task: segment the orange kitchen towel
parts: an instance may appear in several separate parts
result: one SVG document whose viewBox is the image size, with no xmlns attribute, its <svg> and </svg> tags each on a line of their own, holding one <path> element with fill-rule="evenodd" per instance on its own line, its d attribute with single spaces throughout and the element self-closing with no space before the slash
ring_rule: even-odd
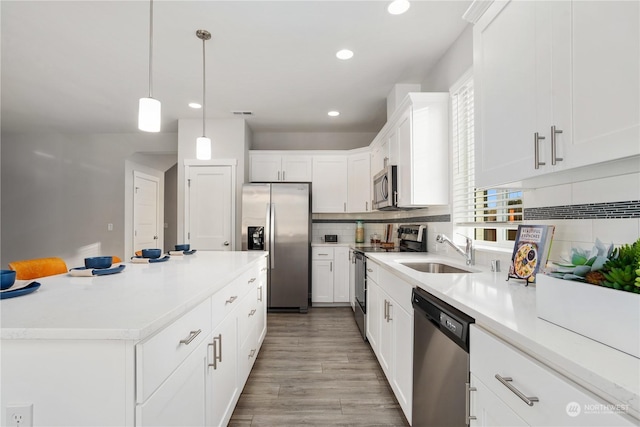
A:
<svg viewBox="0 0 640 427">
<path fill-rule="evenodd" d="M 8 263 L 10 269 L 16 271 L 16 280 L 29 280 L 53 275 L 57 274 L 66 273 L 68 270 L 64 260 L 58 257 L 47 257 L 49 258 L 44 258 L 16 261 Z"/>
</svg>

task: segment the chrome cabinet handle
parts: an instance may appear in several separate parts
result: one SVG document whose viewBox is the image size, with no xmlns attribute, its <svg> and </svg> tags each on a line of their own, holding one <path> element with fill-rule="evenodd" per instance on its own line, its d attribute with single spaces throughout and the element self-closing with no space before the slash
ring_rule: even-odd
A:
<svg viewBox="0 0 640 427">
<path fill-rule="evenodd" d="M 367 212 L 369 211 L 368 202 L 367 200 L 365 203 L 365 211 Z"/>
<path fill-rule="evenodd" d="M 398 192 L 396 191 L 394 191 L 394 206 L 397 206 L 398 204 Z"/>
<path fill-rule="evenodd" d="M 260 271 L 263 272 L 267 270 L 267 268 L 266 267 L 262 267 Z"/>
<path fill-rule="evenodd" d="M 214 337 L 212 343 L 209 343 L 208 346 L 213 346 L 213 363 L 208 364 L 209 367 L 213 367 L 215 371 L 217 368 L 217 362 L 222 362 L 222 337 L 220 333 L 217 337 Z M 218 341 L 218 346 L 216 346 L 216 341 Z"/>
<path fill-rule="evenodd" d="M 277 180 L 280 181 L 280 171 L 278 171 L 277 174 Z"/>
<path fill-rule="evenodd" d="M 369 268 L 367 268 L 368 273 L 369 272 L 373 272 L 373 270 Z"/>
<path fill-rule="evenodd" d="M 249 317 L 253 316 L 256 312 L 256 309 L 253 309 L 249 312 L 248 317 Z"/>
<path fill-rule="evenodd" d="M 234 302 L 238 297 L 236 296 L 231 296 L 227 301 L 226 299 L 225 305 L 228 304 L 230 304 Z"/>
<path fill-rule="evenodd" d="M 393 320 L 391 316 L 391 307 L 393 306 L 390 301 L 387 301 L 387 323 Z"/>
<path fill-rule="evenodd" d="M 476 416 L 472 416 L 470 413 L 470 392 L 474 391 L 478 391 L 476 387 L 471 387 L 470 383 L 465 383 L 466 388 L 465 399 L 465 423 L 466 425 L 470 425 L 470 421 L 472 420 L 476 420 L 477 418 Z"/>
<path fill-rule="evenodd" d="M 556 135 L 564 132 L 562 130 L 558 130 L 554 124 L 551 128 L 551 164 L 555 166 L 557 161 L 561 161 L 564 159 L 562 158 L 557 157 L 557 140 Z"/>
<path fill-rule="evenodd" d="M 285 177 L 285 171 L 282 171 L 282 180 L 285 181 L 286 180 Z"/>
<path fill-rule="evenodd" d="M 527 405 L 532 406 L 534 405 L 534 402 L 539 402 L 539 399 L 536 397 L 527 397 L 510 383 L 510 382 L 514 380 L 510 377 L 503 377 L 496 373 L 495 378 L 497 379 L 512 392 L 527 404 Z"/>
<path fill-rule="evenodd" d="M 190 332 L 189 336 L 179 341 L 181 342 L 178 343 L 188 345 L 201 333 L 201 329 L 199 329 L 195 331 L 190 331 Z"/>
<path fill-rule="evenodd" d="M 388 302 L 385 298 L 384 303 L 384 319 L 387 320 L 388 318 Z"/>
<path fill-rule="evenodd" d="M 346 208 L 347 203 L 345 201 L 344 203 L 344 208 L 343 208 L 345 213 L 346 211 L 347 213 L 347 206 Z"/>
<path fill-rule="evenodd" d="M 327 256 L 330 254 L 322 253 L 318 253 L 318 256 Z"/>
<path fill-rule="evenodd" d="M 330 263 L 330 272 L 334 271 L 333 270 L 332 267 L 333 262 L 332 264 L 332 260 Z"/>
<path fill-rule="evenodd" d="M 258 301 L 260 301 L 260 303 L 263 299 L 263 290 L 262 292 L 263 287 L 261 286 L 258 287 L 259 292 Z"/>
<path fill-rule="evenodd" d="M 256 349 L 252 349 L 248 357 L 249 358 L 255 357 L 254 356 L 256 352 Z"/>
<path fill-rule="evenodd" d="M 534 132 L 534 165 L 535 169 L 539 169 L 539 166 L 547 164 L 544 162 L 540 162 L 539 159 L 539 142 L 540 140 L 544 140 L 545 138 L 544 136 L 540 136 L 538 132 Z"/>
<path fill-rule="evenodd" d="M 248 285 L 249 284 L 253 283 L 256 279 L 257 278 L 252 278 L 248 281 Z"/>
</svg>

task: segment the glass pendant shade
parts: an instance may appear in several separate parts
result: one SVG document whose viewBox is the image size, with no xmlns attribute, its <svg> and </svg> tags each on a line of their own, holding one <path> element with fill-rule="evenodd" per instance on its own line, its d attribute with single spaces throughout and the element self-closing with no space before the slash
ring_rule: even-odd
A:
<svg viewBox="0 0 640 427">
<path fill-rule="evenodd" d="M 143 131 L 150 132 L 159 132 L 161 125 L 161 102 L 153 98 L 140 98 L 139 105 L 138 128 Z"/>
<path fill-rule="evenodd" d="M 197 138 L 196 143 L 196 158 L 199 160 L 211 160 L 211 142 L 210 138 L 203 136 Z"/>
</svg>

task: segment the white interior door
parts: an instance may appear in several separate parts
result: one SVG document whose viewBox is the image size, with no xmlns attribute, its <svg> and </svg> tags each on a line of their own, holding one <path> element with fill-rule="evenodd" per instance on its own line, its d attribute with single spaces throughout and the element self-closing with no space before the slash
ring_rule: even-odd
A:
<svg viewBox="0 0 640 427">
<path fill-rule="evenodd" d="M 187 180 L 187 210 L 186 235 L 192 249 L 203 250 L 216 250 L 227 251 L 232 250 L 232 218 L 233 212 L 232 197 L 233 193 L 232 180 L 232 168 L 228 166 L 189 166 L 186 174 Z"/>
<path fill-rule="evenodd" d="M 133 221 L 134 226 L 133 241 L 133 250 L 136 251 L 146 248 L 162 248 L 163 244 L 160 233 L 160 203 L 159 178 L 136 171 L 134 171 L 134 201 L 133 206 L 134 210 Z"/>
</svg>

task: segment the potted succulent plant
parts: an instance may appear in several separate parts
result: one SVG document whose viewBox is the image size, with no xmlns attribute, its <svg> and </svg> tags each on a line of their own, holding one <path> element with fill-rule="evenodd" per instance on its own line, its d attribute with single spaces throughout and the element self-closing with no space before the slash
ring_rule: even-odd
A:
<svg viewBox="0 0 640 427">
<path fill-rule="evenodd" d="M 628 292 L 640 293 L 640 238 L 631 245 L 626 244 L 614 249 L 613 244 L 606 248 L 598 239 L 590 252 L 579 248 L 573 248 L 571 252 L 571 260 L 557 263 L 550 268 L 547 274 L 553 277 L 568 280 L 575 280 Z"/>
<path fill-rule="evenodd" d="M 614 249 L 613 245 L 606 246 L 598 240 L 590 251 L 577 248 L 572 249 L 570 259 L 554 263 L 538 279 L 536 287 L 536 308 L 538 317 L 622 351 L 640 359 L 640 238 L 632 244 L 626 244 Z"/>
</svg>

